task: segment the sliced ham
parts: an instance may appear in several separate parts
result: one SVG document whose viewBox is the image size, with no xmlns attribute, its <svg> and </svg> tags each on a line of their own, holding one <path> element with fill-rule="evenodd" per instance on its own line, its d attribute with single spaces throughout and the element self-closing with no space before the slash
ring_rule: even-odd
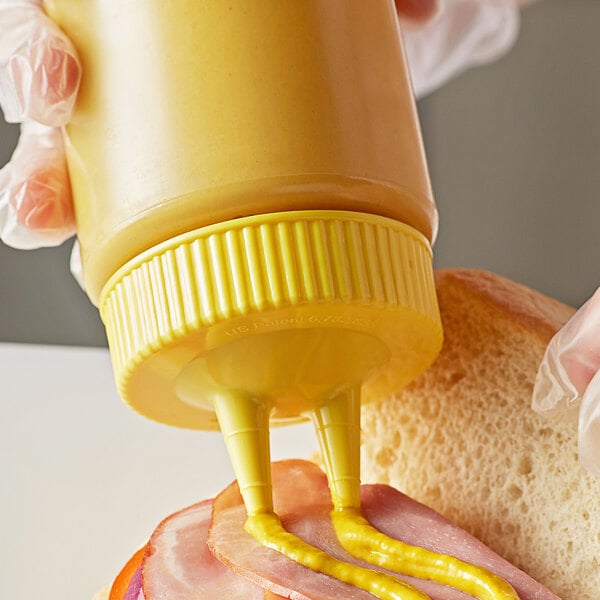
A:
<svg viewBox="0 0 600 600">
<path fill-rule="evenodd" d="M 213 598 L 260 600 L 288 598 L 299 600 L 336 600 L 340 598 L 372 600 L 372 595 L 322 574 L 308 570 L 277 552 L 263 547 L 243 530 L 246 513 L 236 484 L 232 484 L 214 501 L 206 501 L 178 512 L 161 523 L 149 541 L 141 572 L 142 587 L 139 591 L 139 573 L 132 578 L 130 593 L 136 600 L 199 600 Z M 510 581 L 523 600 L 559 600 L 558 597 L 498 556 L 480 542 L 433 511 L 387 486 L 375 485 L 362 487 L 363 512 L 376 528 L 393 537 L 484 566 Z M 309 543 L 341 560 L 371 567 L 352 558 L 340 547 L 329 518 L 331 504 L 326 477 L 314 464 L 303 461 L 285 461 L 273 464 L 274 504 L 285 528 Z M 470 600 L 467 594 L 427 581 L 405 578 L 435 600 Z"/>
<path fill-rule="evenodd" d="M 499 556 L 476 538 L 472 536 L 428 507 L 415 501 L 391 487 L 382 485 L 364 485 L 361 489 L 361 501 L 364 515 L 374 527 L 391 537 L 441 553 L 452 555 L 464 561 L 484 567 L 500 576 L 511 584 L 522 600 L 561 600 L 558 596 L 537 582 L 527 574 Z"/>
<path fill-rule="evenodd" d="M 212 523 L 208 542 L 214 554 L 234 571 L 280 596 L 297 600 L 336 600 L 340 598 L 372 600 L 373 595 L 303 567 L 279 553 L 262 546 L 242 529 L 246 516 L 242 499 L 236 484 L 232 484 L 214 500 Z M 484 566 L 508 580 L 517 591 L 522 600 L 560 600 L 557 596 L 503 559 L 473 537 L 432 510 L 388 486 L 362 486 L 362 500 L 364 513 L 374 526 L 391 537 Z M 303 461 L 285 461 L 273 464 L 274 507 L 285 528 L 307 542 L 339 559 L 362 566 L 372 567 L 353 558 L 340 547 L 328 515 L 332 508 L 326 477 L 314 464 Z M 403 577 L 435 600 L 466 600 L 472 597 L 460 592 L 431 582 Z"/>
<path fill-rule="evenodd" d="M 152 535 L 148 544 L 142 567 L 143 599 L 148 600 L 196 600 L 222 598 L 233 600 L 263 600 L 264 590 L 260 587 L 234 573 L 215 558 L 208 548 L 206 541 L 211 518 L 212 501 L 206 501 L 192 506 L 170 516 L 161 523 Z"/>
</svg>

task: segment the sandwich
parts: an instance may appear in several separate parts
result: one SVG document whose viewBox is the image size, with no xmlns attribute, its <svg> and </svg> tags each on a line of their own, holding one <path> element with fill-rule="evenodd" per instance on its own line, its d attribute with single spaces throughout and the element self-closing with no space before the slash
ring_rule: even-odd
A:
<svg viewBox="0 0 600 600">
<path fill-rule="evenodd" d="M 364 516 L 385 534 L 486 568 L 510 583 L 521 600 L 597 600 L 600 594 L 600 483 L 578 465 L 576 453 L 576 422 L 565 419 L 551 421 L 530 411 L 530 397 L 537 367 L 550 337 L 574 312 L 569 307 L 488 272 L 464 271 L 438 271 L 436 279 L 446 340 L 440 357 L 424 375 L 393 397 L 362 407 L 362 469 L 363 479 L 362 502 Z M 206 598 L 374 598 L 370 594 L 298 565 L 271 549 L 260 546 L 244 529 L 245 510 L 235 482 L 213 500 L 206 500 L 168 517 L 153 532 L 147 544 L 134 555 L 115 580 L 96 600 L 180 600 Z M 326 478 L 317 465 L 302 460 L 273 464 L 274 508 L 287 529 L 342 560 L 352 560 L 337 543 L 329 516 L 331 509 Z M 408 579 L 434 600 L 465 600 L 474 596 L 435 583 Z"/>
</svg>

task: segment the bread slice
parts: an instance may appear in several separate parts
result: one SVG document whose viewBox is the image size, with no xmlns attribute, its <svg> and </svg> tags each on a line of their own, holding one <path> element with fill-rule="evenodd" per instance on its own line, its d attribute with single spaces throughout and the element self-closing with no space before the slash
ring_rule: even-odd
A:
<svg viewBox="0 0 600 600">
<path fill-rule="evenodd" d="M 550 420 L 531 411 L 530 401 L 537 368 L 549 339 L 573 313 L 573 309 L 518 284 L 487 272 L 471 270 L 446 270 L 435 274 L 445 335 L 444 349 L 435 363 L 425 374 L 392 398 L 363 407 L 362 460 L 363 482 L 387 482 L 448 517 L 567 600 L 600 600 L 600 480 L 594 478 L 577 463 L 576 420 L 570 419 Z"/>
</svg>

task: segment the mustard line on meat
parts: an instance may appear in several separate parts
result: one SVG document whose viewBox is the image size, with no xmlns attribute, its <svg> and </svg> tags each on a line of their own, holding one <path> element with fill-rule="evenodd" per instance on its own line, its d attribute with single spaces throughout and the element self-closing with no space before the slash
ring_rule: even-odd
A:
<svg viewBox="0 0 600 600">
<path fill-rule="evenodd" d="M 281 552 L 293 560 L 311 569 L 325 574 L 364 590 L 383 600 L 428 600 L 428 596 L 409 584 L 387 574 L 356 566 L 336 559 L 286 531 L 282 526 L 277 516 L 273 512 L 257 514 L 249 516 L 244 528 L 258 541 L 263 545 Z"/>
<path fill-rule="evenodd" d="M 358 509 L 341 509 L 332 511 L 332 518 L 335 529 L 342 546 L 352 555 L 375 565 L 406 575 L 422 579 L 427 579 L 462 591 L 482 600 L 518 600 L 518 596 L 510 584 L 487 569 L 474 565 L 451 556 L 438 553 L 419 547 L 410 545 L 386 536 L 371 526 Z"/>
<path fill-rule="evenodd" d="M 510 584 L 489 571 L 456 558 L 407 544 L 384 535 L 369 524 L 360 511 L 360 489 L 358 469 L 360 403 L 358 389 L 352 389 L 339 395 L 332 401 L 314 409 L 312 415 L 324 459 L 334 507 L 331 516 L 338 539 L 348 553 L 373 565 L 410 576 L 429 580 L 461 590 L 481 600 L 518 600 L 518 596 Z M 214 404 L 248 513 L 245 529 L 261 544 L 278 551 L 304 566 L 360 588 L 383 600 L 425 600 L 429 596 L 391 575 L 343 562 L 312 546 L 284 529 L 273 509 L 268 436 L 270 408 L 244 393 L 223 391 L 214 395 Z"/>
</svg>

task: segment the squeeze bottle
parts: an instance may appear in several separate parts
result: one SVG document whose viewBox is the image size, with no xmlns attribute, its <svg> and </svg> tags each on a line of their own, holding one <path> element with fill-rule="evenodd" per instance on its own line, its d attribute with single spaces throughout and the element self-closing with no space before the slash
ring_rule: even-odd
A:
<svg viewBox="0 0 600 600">
<path fill-rule="evenodd" d="M 344 387 L 361 385 L 363 402 L 399 389 L 427 366 L 440 349 L 441 331 L 432 277 L 430 244 L 438 224 L 393 1 L 349 0 L 160 1 L 46 0 L 46 10 L 75 42 L 83 67 L 83 79 L 74 117 L 65 130 L 86 291 L 99 307 L 106 327 L 119 393 L 135 410 L 157 421 L 188 428 L 213 429 L 218 425 L 204 386 L 209 379 L 270 399 L 275 422 L 293 420 Z"/>
<path fill-rule="evenodd" d="M 438 223 L 393 0 L 171 0 L 45 0 L 46 10 L 74 41 L 84 70 L 75 113 L 65 135 L 86 289 L 105 323 L 119 394 L 137 412 L 161 423 L 195 429 L 223 429 L 249 515 L 271 510 L 268 426 L 312 418 L 320 438 L 335 505 L 358 504 L 359 404 L 389 394 L 411 381 L 433 361 L 441 347 L 442 333 L 432 273 L 431 244 Z"/>
</svg>

